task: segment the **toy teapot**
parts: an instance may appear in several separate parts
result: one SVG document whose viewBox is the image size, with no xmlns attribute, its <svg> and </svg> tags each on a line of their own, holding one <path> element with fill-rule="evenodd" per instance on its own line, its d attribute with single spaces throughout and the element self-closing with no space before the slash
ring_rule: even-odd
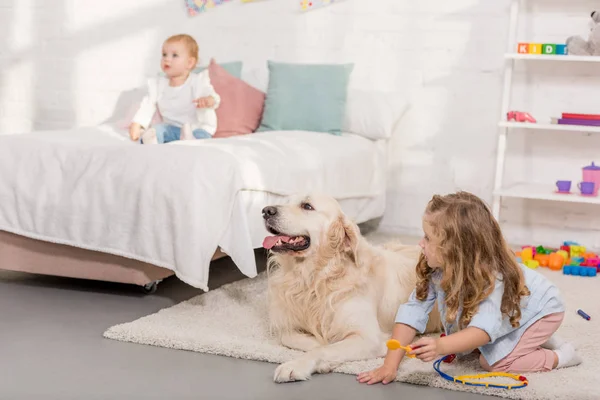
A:
<svg viewBox="0 0 600 400">
<path fill-rule="evenodd" d="M 593 195 L 596 196 L 600 188 L 600 166 L 596 166 L 593 161 L 592 164 L 582 168 L 583 176 L 583 182 L 595 182 Z"/>
</svg>

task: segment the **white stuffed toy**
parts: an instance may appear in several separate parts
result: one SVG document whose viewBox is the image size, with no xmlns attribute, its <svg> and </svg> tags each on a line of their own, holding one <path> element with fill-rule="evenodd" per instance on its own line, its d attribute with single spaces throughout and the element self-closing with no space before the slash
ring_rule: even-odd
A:
<svg viewBox="0 0 600 400">
<path fill-rule="evenodd" d="M 577 55 L 600 56 L 600 13 L 594 10 L 591 15 L 593 25 L 590 32 L 588 42 L 580 36 L 572 36 L 567 39 L 566 42 L 568 54 L 573 55 Z"/>
</svg>

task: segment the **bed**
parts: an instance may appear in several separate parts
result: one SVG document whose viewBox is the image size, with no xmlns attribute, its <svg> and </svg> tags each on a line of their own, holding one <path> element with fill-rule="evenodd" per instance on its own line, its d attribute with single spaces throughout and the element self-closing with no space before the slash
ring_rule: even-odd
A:
<svg viewBox="0 0 600 400">
<path fill-rule="evenodd" d="M 261 247 L 266 232 L 262 224 L 261 209 L 268 204 L 285 204 L 295 193 L 326 192 L 338 199 L 345 213 L 359 224 L 382 216 L 385 208 L 387 138 L 370 138 L 351 133 L 336 135 L 303 131 L 272 131 L 221 139 L 178 142 L 156 146 L 142 146 L 128 140 L 122 133 L 109 124 L 61 131 L 46 131 L 0 137 L 0 269 L 135 284 L 152 293 L 160 281 L 174 274 L 184 282 L 207 291 L 211 260 L 229 255 L 244 275 L 254 277 L 258 273 L 253 250 Z"/>
</svg>

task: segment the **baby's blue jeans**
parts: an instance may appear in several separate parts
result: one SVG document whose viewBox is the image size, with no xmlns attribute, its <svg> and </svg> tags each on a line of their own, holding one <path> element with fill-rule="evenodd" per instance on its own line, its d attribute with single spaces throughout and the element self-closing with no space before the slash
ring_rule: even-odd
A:
<svg viewBox="0 0 600 400">
<path fill-rule="evenodd" d="M 156 130 L 156 134 L 157 140 L 159 144 L 164 143 L 168 143 L 174 141 L 180 140 L 181 132 L 181 128 L 170 124 L 161 123 L 161 124 L 151 126 Z M 204 139 L 213 137 L 208 132 L 202 129 L 195 129 L 193 132 L 194 137 L 197 139 Z"/>
</svg>

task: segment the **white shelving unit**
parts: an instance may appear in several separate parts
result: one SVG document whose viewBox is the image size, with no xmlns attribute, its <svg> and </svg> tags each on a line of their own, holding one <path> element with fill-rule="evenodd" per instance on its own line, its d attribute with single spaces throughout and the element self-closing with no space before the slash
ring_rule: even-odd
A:
<svg viewBox="0 0 600 400">
<path fill-rule="evenodd" d="M 506 187 L 503 183 L 507 136 L 509 130 L 523 133 L 529 130 L 540 130 L 574 132 L 600 133 L 600 127 L 588 126 L 535 123 L 519 123 L 506 121 L 506 115 L 510 108 L 510 102 L 512 87 L 513 70 L 516 62 L 576 62 L 589 63 L 600 62 L 600 57 L 594 56 L 550 55 L 540 55 L 513 53 L 518 44 L 516 40 L 519 12 L 519 7 L 521 0 L 511 0 L 510 21 L 508 39 L 508 48 L 505 56 L 504 87 L 500 117 L 496 161 L 496 167 L 492 210 L 495 217 L 499 221 L 502 198 L 506 197 L 577 203 L 600 204 L 600 197 L 582 196 L 572 189 L 572 194 L 562 194 L 556 193 L 553 183 L 548 185 L 532 183 L 521 183 Z"/>
<path fill-rule="evenodd" d="M 542 55 L 532 54 L 510 53 L 506 53 L 505 56 L 506 59 L 519 60 L 557 61 L 566 62 L 600 62 L 600 56 L 586 56 L 564 55 Z"/>
</svg>

